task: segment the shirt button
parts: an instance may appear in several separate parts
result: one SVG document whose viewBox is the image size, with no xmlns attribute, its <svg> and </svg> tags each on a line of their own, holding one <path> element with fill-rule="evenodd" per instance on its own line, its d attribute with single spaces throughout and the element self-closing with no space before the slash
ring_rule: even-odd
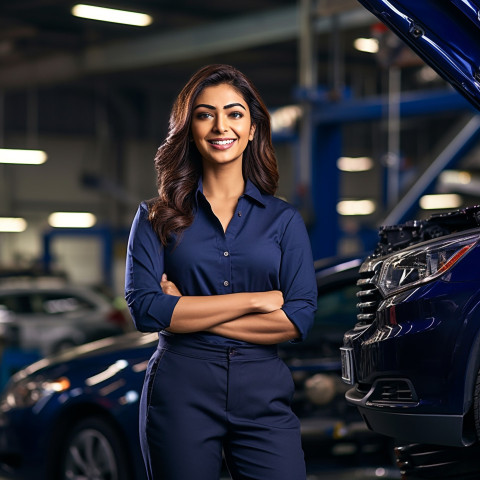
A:
<svg viewBox="0 0 480 480">
<path fill-rule="evenodd" d="M 241 217 L 242 216 L 242 212 L 240 211 L 238 211 L 238 216 Z"/>
<path fill-rule="evenodd" d="M 229 282 L 228 281 L 224 281 L 223 283 L 225 287 L 228 287 L 229 286 Z"/>
<path fill-rule="evenodd" d="M 228 257 L 229 256 L 229 252 L 227 251 L 226 251 L 222 254 L 226 257 Z"/>
</svg>

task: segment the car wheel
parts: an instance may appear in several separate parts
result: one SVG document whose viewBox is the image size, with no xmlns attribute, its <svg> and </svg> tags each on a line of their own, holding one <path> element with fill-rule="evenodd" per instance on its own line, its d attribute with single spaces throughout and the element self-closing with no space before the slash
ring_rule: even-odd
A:
<svg viewBox="0 0 480 480">
<path fill-rule="evenodd" d="M 128 461 L 128 453 L 119 439 L 118 434 L 107 421 L 99 417 L 91 417 L 77 423 L 68 436 L 64 445 L 61 460 L 61 470 L 59 478 L 63 480 L 131 480 Z"/>
</svg>

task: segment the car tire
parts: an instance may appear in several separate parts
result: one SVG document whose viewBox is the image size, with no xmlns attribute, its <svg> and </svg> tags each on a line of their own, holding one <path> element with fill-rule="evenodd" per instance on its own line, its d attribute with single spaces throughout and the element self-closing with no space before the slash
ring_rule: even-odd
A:
<svg viewBox="0 0 480 480">
<path fill-rule="evenodd" d="M 119 438 L 118 432 L 103 418 L 96 416 L 80 420 L 67 435 L 61 453 L 59 464 L 61 468 L 58 478 L 62 480 L 78 480 L 82 479 L 97 480 L 129 480 L 133 478 L 130 471 L 128 451 Z"/>
</svg>

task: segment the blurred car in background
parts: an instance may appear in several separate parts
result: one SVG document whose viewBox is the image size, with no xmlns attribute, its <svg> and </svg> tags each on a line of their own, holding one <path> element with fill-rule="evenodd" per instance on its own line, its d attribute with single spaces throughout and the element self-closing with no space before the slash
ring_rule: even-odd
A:
<svg viewBox="0 0 480 480">
<path fill-rule="evenodd" d="M 14 478 L 34 478 L 38 480 L 72 479 L 77 478 L 120 480 L 140 480 L 145 478 L 138 440 L 138 404 L 147 363 L 157 344 L 157 334 L 143 334 L 132 332 L 123 336 L 106 338 L 40 361 L 18 372 L 7 385 L 0 400 L 0 463 L 2 472 Z M 348 446 L 348 451 L 354 455 L 372 447 L 385 448 L 384 438 L 369 431 L 355 408 L 348 406 L 344 398 L 345 386 L 340 380 L 341 364 L 339 350 L 344 332 L 355 323 L 356 298 L 359 258 L 348 261 L 324 261 L 315 263 L 319 293 L 317 313 L 314 326 L 307 341 L 299 343 L 285 343 L 280 346 L 280 353 L 292 371 L 296 386 L 293 407 L 300 419 L 305 446 L 314 445 L 316 451 L 329 456 L 337 445 Z"/>
<path fill-rule="evenodd" d="M 124 333 L 129 325 L 128 317 L 124 311 L 113 306 L 112 302 L 101 294 L 88 287 L 74 285 L 62 278 L 42 276 L 10 276 L 0 278 L 0 336 L 5 347 L 18 349 L 29 352 L 36 352 L 41 356 L 52 354 L 82 344 L 112 335 Z"/>
</svg>

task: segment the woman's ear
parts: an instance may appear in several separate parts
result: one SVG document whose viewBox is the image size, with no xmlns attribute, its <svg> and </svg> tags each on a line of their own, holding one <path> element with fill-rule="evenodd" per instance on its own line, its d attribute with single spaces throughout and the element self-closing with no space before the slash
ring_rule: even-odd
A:
<svg viewBox="0 0 480 480">
<path fill-rule="evenodd" d="M 250 129 L 249 140 L 250 141 L 252 141 L 253 140 L 256 128 L 256 125 L 252 124 Z"/>
</svg>

